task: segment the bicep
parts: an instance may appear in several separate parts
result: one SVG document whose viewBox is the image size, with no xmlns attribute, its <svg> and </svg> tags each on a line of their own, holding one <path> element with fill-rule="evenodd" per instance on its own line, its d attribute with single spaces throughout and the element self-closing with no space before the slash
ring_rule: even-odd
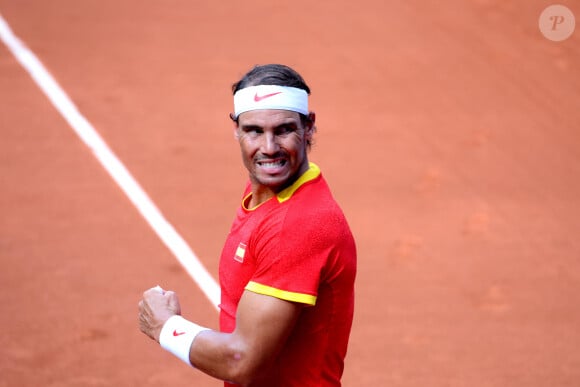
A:
<svg viewBox="0 0 580 387">
<path fill-rule="evenodd" d="M 275 357 L 281 349 L 294 326 L 303 306 L 297 303 L 287 301 L 273 297 L 256 293 L 246 290 L 239 303 L 236 320 L 236 327 L 233 334 L 239 337 L 248 347 L 248 353 L 254 363 L 262 364 Z"/>
<path fill-rule="evenodd" d="M 303 305 L 245 290 L 238 305 L 235 330 L 230 334 L 215 332 L 203 332 L 195 340 L 191 350 L 190 357 L 194 365 L 206 373 L 223 380 L 228 380 L 241 384 L 246 384 L 268 370 L 270 364 L 276 357 L 284 345 L 295 325 Z"/>
</svg>

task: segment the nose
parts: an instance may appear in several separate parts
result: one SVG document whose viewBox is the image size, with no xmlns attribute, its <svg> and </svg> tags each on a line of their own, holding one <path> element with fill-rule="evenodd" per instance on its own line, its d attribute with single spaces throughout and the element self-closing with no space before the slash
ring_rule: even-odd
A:
<svg viewBox="0 0 580 387">
<path fill-rule="evenodd" d="M 278 152 L 280 148 L 276 137 L 274 133 L 269 132 L 265 132 L 267 133 L 264 133 L 263 140 L 261 146 L 261 153 L 268 155 L 272 155 Z"/>
</svg>

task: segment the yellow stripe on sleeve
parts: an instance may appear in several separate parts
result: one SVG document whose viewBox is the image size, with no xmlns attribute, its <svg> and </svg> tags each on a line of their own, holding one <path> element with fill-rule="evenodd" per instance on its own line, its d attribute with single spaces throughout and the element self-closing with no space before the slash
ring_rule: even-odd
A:
<svg viewBox="0 0 580 387">
<path fill-rule="evenodd" d="M 253 292 L 259 294 L 266 295 L 278 298 L 283 300 L 311 305 L 316 305 L 316 296 L 306 294 L 287 291 L 282 290 L 251 281 L 246 285 L 245 289 Z"/>
</svg>

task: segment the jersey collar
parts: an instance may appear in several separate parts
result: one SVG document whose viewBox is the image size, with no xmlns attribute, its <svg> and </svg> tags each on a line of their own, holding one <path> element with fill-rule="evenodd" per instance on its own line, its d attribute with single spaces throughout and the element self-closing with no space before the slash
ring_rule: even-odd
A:
<svg viewBox="0 0 580 387">
<path fill-rule="evenodd" d="M 295 192 L 304 184 L 317 178 L 321 173 L 319 167 L 315 164 L 309 161 L 309 169 L 305 172 L 290 186 L 279 192 L 276 196 L 279 203 L 282 203 L 290 199 Z M 245 204 L 248 200 L 248 198 L 253 194 L 250 192 L 242 199 L 242 207 L 247 211 L 252 211 L 256 209 L 266 202 L 262 203 L 255 207 L 251 208 L 247 208 Z"/>
<path fill-rule="evenodd" d="M 304 184 L 317 178 L 320 174 L 320 170 L 318 166 L 310 161 L 309 165 L 309 169 L 304 173 L 290 186 L 279 192 L 276 196 L 280 204 L 291 198 L 295 191 L 299 189 Z"/>
</svg>

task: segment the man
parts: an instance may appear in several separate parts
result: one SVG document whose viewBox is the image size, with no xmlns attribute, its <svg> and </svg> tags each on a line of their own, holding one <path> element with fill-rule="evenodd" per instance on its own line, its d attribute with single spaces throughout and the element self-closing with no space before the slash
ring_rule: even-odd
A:
<svg viewBox="0 0 580 387">
<path fill-rule="evenodd" d="M 315 114 L 307 109 L 310 90 L 300 75 L 287 66 L 274 64 L 255 67 L 233 86 L 234 98 L 234 132 L 241 149 L 242 159 L 249 173 L 249 181 L 221 255 L 219 272 L 221 291 L 220 318 L 220 332 L 213 331 L 186 320 L 180 316 L 180 305 L 175 293 L 156 288 L 146 291 L 139 305 L 141 330 L 185 362 L 210 375 L 225 381 L 226 386 L 236 384 L 251 386 L 339 386 L 353 317 L 356 262 L 355 243 L 344 215 L 335 201 L 318 167 L 309 161 L 307 156 L 315 129 Z"/>
</svg>

